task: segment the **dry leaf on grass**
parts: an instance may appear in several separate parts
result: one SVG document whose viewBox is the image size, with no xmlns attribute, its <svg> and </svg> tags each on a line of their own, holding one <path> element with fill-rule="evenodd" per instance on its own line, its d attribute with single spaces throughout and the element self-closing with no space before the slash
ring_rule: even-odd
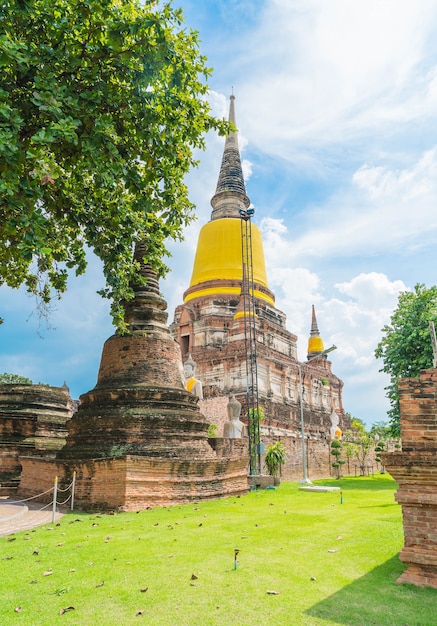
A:
<svg viewBox="0 0 437 626">
<path fill-rule="evenodd" d="M 266 593 L 270 595 L 279 595 L 280 593 L 280 591 L 274 590 L 267 590 Z"/>
<path fill-rule="evenodd" d="M 75 610 L 75 607 L 71 606 L 67 606 L 69 607 L 62 608 L 60 609 L 59 614 L 62 615 L 67 612 L 70 611 Z"/>
</svg>

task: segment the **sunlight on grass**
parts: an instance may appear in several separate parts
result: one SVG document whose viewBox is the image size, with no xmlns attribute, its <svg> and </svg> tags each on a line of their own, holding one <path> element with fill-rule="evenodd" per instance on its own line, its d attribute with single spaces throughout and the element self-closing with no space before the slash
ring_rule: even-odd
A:
<svg viewBox="0 0 437 626">
<path fill-rule="evenodd" d="M 342 487 L 342 503 L 339 492 L 313 493 L 299 491 L 296 483 L 284 483 L 275 491 L 257 491 L 241 497 L 115 515 L 72 513 L 64 516 L 56 526 L 46 526 L 0 539 L 1 582 L 0 624 L 41 625 L 52 624 L 103 625 L 143 623 L 155 626 L 250 624 L 301 625 L 393 625 L 424 626 L 433 624 L 437 591 L 395 584 L 404 567 L 397 557 L 403 543 L 401 510 L 394 500 L 395 483 L 387 475 L 352 479 L 319 481 Z M 234 564 L 234 549 L 240 549 L 236 570 Z"/>
</svg>

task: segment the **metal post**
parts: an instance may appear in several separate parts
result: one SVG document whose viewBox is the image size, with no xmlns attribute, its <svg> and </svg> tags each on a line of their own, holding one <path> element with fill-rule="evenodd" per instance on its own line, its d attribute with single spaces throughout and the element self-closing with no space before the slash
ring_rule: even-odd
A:
<svg viewBox="0 0 437 626">
<path fill-rule="evenodd" d="M 244 319 L 244 331 L 246 358 L 246 385 L 247 407 L 249 438 L 249 450 L 250 472 L 254 482 L 254 489 L 256 489 L 256 478 L 261 472 L 260 411 L 259 405 L 258 388 L 256 321 L 255 288 L 253 268 L 252 233 L 251 218 L 254 213 L 254 209 L 246 209 L 239 208 L 241 220 L 242 266 L 242 292 Z"/>
<path fill-rule="evenodd" d="M 54 482 L 53 502 L 52 515 L 52 523 L 56 522 L 55 521 L 56 512 L 57 500 L 58 477 L 56 475 Z"/>
<path fill-rule="evenodd" d="M 73 512 L 74 506 L 75 486 L 76 478 L 76 471 L 73 472 L 73 477 L 71 489 L 72 490 L 71 499 L 71 509 Z"/>
<path fill-rule="evenodd" d="M 302 484 L 309 484 L 312 482 L 308 480 L 307 473 L 307 466 L 305 444 L 305 436 L 304 421 L 303 398 L 303 392 L 302 375 L 301 368 L 300 364 L 297 364 L 299 375 L 299 386 L 300 406 L 301 428 L 302 455 L 303 474 L 303 479 L 299 482 Z"/>
<path fill-rule="evenodd" d="M 303 402 L 303 388 L 301 366 L 298 362 L 297 365 L 299 376 L 299 385 L 300 407 L 301 429 L 302 453 L 303 477 L 299 484 L 304 484 L 312 485 L 311 481 L 307 475 L 307 461 L 305 441 L 304 415 Z M 335 344 L 329 348 L 324 350 L 308 359 L 306 363 L 309 364 L 313 360 L 317 358 L 325 357 L 327 354 L 336 349 Z"/>
</svg>

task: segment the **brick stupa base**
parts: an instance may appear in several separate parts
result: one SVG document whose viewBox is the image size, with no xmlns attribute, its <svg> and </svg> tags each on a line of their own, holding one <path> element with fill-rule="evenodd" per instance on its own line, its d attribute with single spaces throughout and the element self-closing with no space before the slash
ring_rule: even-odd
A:
<svg viewBox="0 0 437 626">
<path fill-rule="evenodd" d="M 21 457 L 22 469 L 22 481 L 19 494 L 23 497 L 35 495 L 53 487 L 55 477 L 58 476 L 59 486 L 64 489 L 71 483 L 74 470 L 77 474 L 75 494 L 75 508 L 86 510 L 113 510 L 134 511 L 151 507 L 176 505 L 194 501 L 213 499 L 247 493 L 248 489 L 247 470 L 247 448 L 243 440 L 232 440 L 220 450 L 225 456 L 221 458 L 218 453 L 213 459 L 206 460 L 194 459 L 165 459 L 128 455 L 103 459 L 82 460 L 78 459 L 53 461 L 35 457 Z M 51 502 L 53 495 L 38 498 L 43 502 Z"/>
<path fill-rule="evenodd" d="M 409 565 L 397 582 L 437 588 L 437 369 L 421 371 L 419 379 L 406 379 L 399 381 L 402 447 L 402 452 L 383 454 L 384 462 L 387 469 L 400 486 L 396 494 L 396 500 L 402 506 L 404 530 L 404 546 L 400 554 L 400 559 Z"/>
<path fill-rule="evenodd" d="M 247 471 L 248 455 L 246 440 L 222 440 L 211 445 L 207 437 L 208 422 L 199 410 L 197 398 L 184 389 L 180 348 L 172 338 L 166 324 L 166 303 L 160 294 L 156 275 L 142 260 L 145 255 L 145 247 L 138 245 L 135 255 L 147 284 L 135 287 L 135 298 L 126 305 L 126 322 L 130 332 L 125 336 L 115 335 L 107 340 L 103 349 L 97 384 L 94 389 L 81 396 L 79 409 L 68 423 L 68 436 L 65 446 L 53 461 L 29 456 L 19 458 L 22 468 L 19 495 L 26 498 L 50 489 L 57 474 L 61 489 L 69 485 L 76 470 L 75 504 L 80 508 L 136 510 L 159 505 L 168 505 L 245 493 L 248 489 Z"/>
</svg>

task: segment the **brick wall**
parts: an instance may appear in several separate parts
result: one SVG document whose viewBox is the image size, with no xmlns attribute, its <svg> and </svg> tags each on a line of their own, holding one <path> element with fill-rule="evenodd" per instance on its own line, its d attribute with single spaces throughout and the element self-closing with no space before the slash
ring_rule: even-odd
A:
<svg viewBox="0 0 437 626">
<path fill-rule="evenodd" d="M 76 471 L 75 508 L 90 510 L 138 510 L 155 506 L 166 506 L 185 503 L 195 500 L 203 500 L 247 493 L 248 489 L 247 472 L 247 456 L 235 455 L 231 458 L 218 455 L 215 461 L 166 459 L 148 459 L 140 457 L 128 456 L 118 458 L 83 461 L 71 461 L 49 460 L 32 457 L 21 457 L 22 473 L 19 494 L 22 498 L 34 496 L 53 487 L 55 476 L 58 476 L 60 488 L 66 488 L 72 481 L 73 471 Z M 38 499 L 49 503 L 53 496 L 49 494 Z"/>
</svg>

